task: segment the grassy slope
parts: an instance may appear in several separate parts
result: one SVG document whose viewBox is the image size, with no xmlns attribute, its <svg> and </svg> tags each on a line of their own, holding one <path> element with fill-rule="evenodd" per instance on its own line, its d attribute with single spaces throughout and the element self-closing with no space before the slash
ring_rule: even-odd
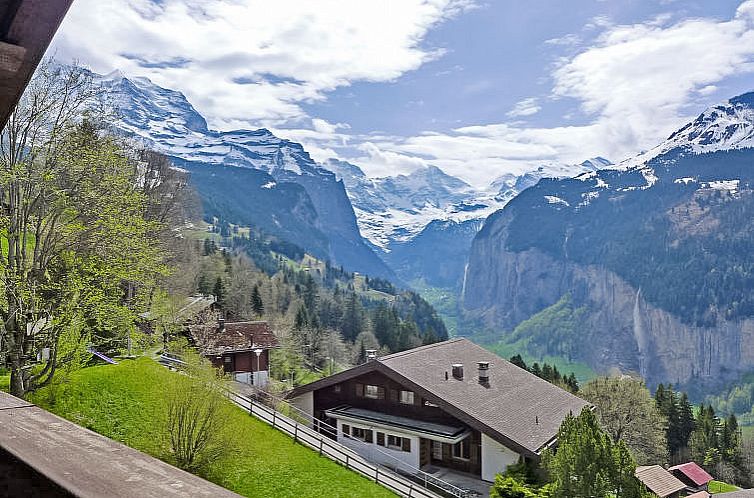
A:
<svg viewBox="0 0 754 498">
<path fill-rule="evenodd" d="M 165 386 L 180 380 L 178 374 L 172 373 L 151 360 L 143 358 L 133 361 L 125 361 L 120 364 L 87 368 L 73 374 L 68 382 L 54 389 L 45 388 L 34 394 L 31 401 L 76 423 L 164 460 L 171 461 L 164 427 L 166 414 L 162 396 Z M 242 495 L 258 497 L 266 496 L 285 497 L 386 497 L 394 495 L 388 491 L 302 446 L 294 443 L 292 439 L 253 418 L 240 409 L 233 407 L 229 410 L 228 430 L 239 444 L 232 456 L 214 464 L 205 477 Z"/>
</svg>

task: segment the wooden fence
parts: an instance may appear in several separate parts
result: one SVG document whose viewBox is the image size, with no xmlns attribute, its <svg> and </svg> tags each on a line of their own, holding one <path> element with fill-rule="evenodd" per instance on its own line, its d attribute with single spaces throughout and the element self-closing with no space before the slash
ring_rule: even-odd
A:
<svg viewBox="0 0 754 498">
<path fill-rule="evenodd" d="M 422 472 L 413 478 L 424 481 L 420 484 L 387 468 L 368 461 L 356 452 L 311 428 L 308 423 L 302 423 L 274 409 L 230 390 L 227 396 L 237 405 L 250 413 L 250 414 L 292 437 L 296 441 L 389 489 L 400 496 L 411 498 L 441 498 L 445 496 L 464 498 L 469 497 L 469 492 Z"/>
</svg>

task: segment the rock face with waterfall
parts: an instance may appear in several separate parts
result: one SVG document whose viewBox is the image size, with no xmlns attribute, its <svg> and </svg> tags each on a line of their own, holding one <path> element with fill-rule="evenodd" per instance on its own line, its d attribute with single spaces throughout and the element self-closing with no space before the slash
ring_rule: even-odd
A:
<svg viewBox="0 0 754 498">
<path fill-rule="evenodd" d="M 463 305 L 466 316 L 508 332 L 567 298 L 578 325 L 559 342 L 569 342 L 569 355 L 603 372 L 613 367 L 642 374 L 650 384 L 669 382 L 706 388 L 735 378 L 754 368 L 754 210 L 754 92 L 714 106 L 652 150 L 619 166 L 563 180 L 544 180 L 517 196 L 502 210 L 489 217 L 474 241 L 465 278 Z"/>
</svg>

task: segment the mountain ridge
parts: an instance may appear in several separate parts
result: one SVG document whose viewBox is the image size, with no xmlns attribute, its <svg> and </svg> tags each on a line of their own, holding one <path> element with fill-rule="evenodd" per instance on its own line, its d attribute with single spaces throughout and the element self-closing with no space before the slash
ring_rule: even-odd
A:
<svg viewBox="0 0 754 498">
<path fill-rule="evenodd" d="M 566 294 L 572 296 L 575 308 L 587 309 L 580 337 L 569 338 L 576 358 L 602 370 L 613 366 L 642 374 L 650 384 L 668 382 L 706 386 L 733 378 L 744 370 L 754 368 L 754 306 L 747 290 L 754 286 L 754 265 L 748 257 L 754 247 L 754 149 L 748 145 L 749 131 L 754 124 L 754 105 L 747 93 L 744 99 L 735 98 L 711 107 L 650 151 L 613 169 L 600 169 L 570 179 L 543 180 L 514 198 L 504 209 L 491 216 L 473 241 L 463 303 L 465 316 L 511 331 L 517 324 L 556 303 Z"/>
</svg>

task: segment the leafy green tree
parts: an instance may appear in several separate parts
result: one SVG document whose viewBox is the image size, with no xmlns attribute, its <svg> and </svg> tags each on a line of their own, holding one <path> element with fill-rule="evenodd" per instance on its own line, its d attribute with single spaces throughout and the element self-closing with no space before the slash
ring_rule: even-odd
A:
<svg viewBox="0 0 754 498">
<path fill-rule="evenodd" d="M 81 68 L 43 62 L 0 136 L 0 201 L 3 207 L 0 228 L 4 239 L 0 280 L 2 288 L 0 344 L 11 372 L 11 392 L 19 397 L 50 382 L 58 367 L 71 361 L 77 355 L 61 354 L 60 339 L 62 334 L 76 330 L 83 334 L 80 340 L 69 336 L 65 342 L 72 344 L 88 340 L 96 346 L 122 346 L 139 309 L 144 309 L 144 297 L 166 271 L 162 249 L 158 238 L 159 222 L 148 217 L 148 200 L 141 171 L 119 142 L 104 132 L 105 114 L 98 112 L 102 91 Z"/>
<path fill-rule="evenodd" d="M 643 496 L 642 486 L 633 475 L 636 465 L 630 453 L 623 442 L 614 443 L 610 435 L 600 428 L 596 415 L 586 407 L 578 416 L 568 415 L 558 431 L 558 448 L 554 454 L 548 450 L 545 454 L 543 460 L 552 484 L 553 495 L 562 498 L 581 498 L 585 497 L 604 498 L 620 496 L 622 498 L 639 498 Z"/>
<path fill-rule="evenodd" d="M 643 381 L 631 378 L 619 378 L 597 378 L 584 385 L 580 392 L 581 396 L 595 405 L 596 413 L 601 425 L 614 442 L 623 441 L 640 464 L 663 463 L 667 460 L 666 440 L 665 436 L 666 420 L 661 414 Z"/>
</svg>

